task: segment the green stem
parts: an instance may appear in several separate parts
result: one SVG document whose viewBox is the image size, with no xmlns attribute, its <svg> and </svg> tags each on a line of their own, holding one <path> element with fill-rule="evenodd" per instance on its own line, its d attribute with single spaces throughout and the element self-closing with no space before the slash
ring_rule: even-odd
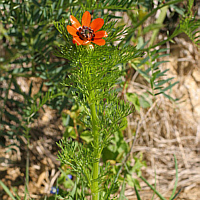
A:
<svg viewBox="0 0 200 200">
<path fill-rule="evenodd" d="M 90 105 L 92 120 L 92 130 L 94 141 L 94 160 L 95 160 L 93 164 L 93 179 L 91 187 L 92 191 L 92 200 L 97 200 L 99 199 L 98 190 L 98 180 L 99 162 L 99 157 L 100 159 L 99 152 L 99 137 L 97 123 L 97 118 L 96 107 L 94 101 L 95 95 L 93 90 L 90 94 L 90 101 L 91 105 Z"/>
</svg>

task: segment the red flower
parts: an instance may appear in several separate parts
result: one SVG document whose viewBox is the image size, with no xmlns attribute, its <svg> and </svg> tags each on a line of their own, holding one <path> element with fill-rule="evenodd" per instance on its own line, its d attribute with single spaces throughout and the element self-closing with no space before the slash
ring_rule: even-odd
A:
<svg viewBox="0 0 200 200">
<path fill-rule="evenodd" d="M 70 15 L 70 20 L 72 24 L 72 26 L 68 25 L 67 28 L 68 32 L 73 36 L 73 43 L 75 43 L 79 45 L 86 45 L 91 43 L 92 42 L 98 45 L 105 45 L 105 40 L 101 38 L 103 37 L 107 37 L 108 35 L 106 31 L 98 31 L 103 25 L 104 24 L 104 20 L 102 18 L 98 18 L 92 21 L 92 24 L 91 21 L 91 16 L 89 12 L 87 11 L 83 14 L 82 19 L 82 27 L 81 25 L 77 19 L 74 16 Z"/>
</svg>

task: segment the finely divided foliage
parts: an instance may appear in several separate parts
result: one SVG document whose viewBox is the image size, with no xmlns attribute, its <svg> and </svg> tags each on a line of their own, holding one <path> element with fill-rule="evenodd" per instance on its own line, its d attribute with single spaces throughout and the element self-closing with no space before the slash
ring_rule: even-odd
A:
<svg viewBox="0 0 200 200">
<path fill-rule="evenodd" d="M 83 105 L 85 109 L 85 114 L 89 117 L 85 123 L 86 127 L 92 131 L 93 135 L 93 141 L 89 146 L 85 144 L 84 147 L 91 153 L 84 154 L 84 152 L 76 151 L 75 148 L 73 153 L 68 142 L 64 141 L 59 145 L 60 147 L 65 146 L 65 147 L 60 154 L 60 158 L 63 163 L 71 163 L 70 165 L 75 172 L 79 168 L 79 174 L 83 175 L 87 184 L 91 189 L 93 197 L 94 199 L 100 188 L 104 189 L 104 182 L 105 177 L 98 177 L 98 170 L 97 172 L 97 177 L 95 173 L 96 169 L 96 164 L 98 164 L 103 149 L 110 140 L 110 138 L 116 131 L 124 126 L 122 119 L 132 112 L 130 105 L 121 100 L 117 99 L 117 92 L 115 92 L 114 87 L 116 83 L 119 79 L 123 72 L 119 67 L 119 63 L 125 63 L 130 60 L 141 56 L 141 53 L 134 47 L 121 48 L 108 45 L 101 46 L 95 45 L 92 49 L 88 49 L 86 45 L 83 46 L 70 43 L 71 37 L 65 30 L 66 25 L 63 22 L 55 24 L 58 30 L 63 34 L 66 44 L 61 46 L 56 51 L 56 55 L 70 60 L 73 67 L 73 69 L 67 79 L 65 85 L 74 88 L 74 96 L 77 103 Z M 80 153 L 86 156 L 90 161 L 87 162 L 87 166 L 82 165 L 76 157 L 79 157 Z M 71 160 L 72 158 L 65 155 L 70 155 L 74 154 L 72 163 Z M 89 164 L 94 166 L 92 170 L 90 169 Z M 105 30 L 109 33 L 111 30 Z M 115 28 L 111 26 L 110 29 Z M 77 55 L 74 58 L 73 55 Z"/>
<path fill-rule="evenodd" d="M 153 46 L 148 46 L 148 41 L 144 41 L 142 45 L 134 46 L 129 45 L 136 34 L 136 30 L 151 16 L 163 7 L 172 6 L 182 0 L 163 1 L 158 0 L 156 4 L 150 0 L 141 1 L 131 0 L 85 0 L 67 1 L 63 0 L 55 1 L 49 0 L 39 1 L 35 0 L 29 1 L 12 1 L 6 0 L 0 3 L 2 11 L 0 29 L 1 33 L 2 47 L 7 55 L 1 56 L 0 71 L 1 69 L 0 100 L 1 105 L 0 112 L 1 127 L 0 136 L 18 140 L 20 148 L 24 146 L 23 137 L 27 140 L 27 154 L 28 154 L 31 123 L 38 118 L 38 111 L 46 104 L 60 113 L 65 109 L 69 109 L 74 102 L 83 107 L 82 120 L 85 129 L 92 132 L 93 138 L 89 144 L 80 140 L 81 144 L 71 140 L 64 139 L 58 144 L 61 149 L 59 158 L 63 164 L 67 164 L 77 175 L 77 181 L 68 199 L 85 199 L 86 194 L 91 195 L 84 188 L 90 188 L 94 200 L 98 198 L 97 192 L 101 191 L 99 199 L 107 199 L 118 190 L 118 179 L 120 171 L 126 163 L 123 163 L 118 173 L 111 174 L 111 166 L 105 163 L 99 171 L 98 166 L 102 151 L 111 141 L 113 135 L 117 135 L 126 125 L 126 118 L 134 109 L 125 101 L 118 98 L 117 84 L 122 82 L 121 78 L 125 73 L 126 65 L 129 64 L 146 79 L 151 88 L 148 92 L 155 96 L 161 94 L 170 99 L 176 100 L 171 97 L 168 92 L 176 83 L 171 82 L 172 78 L 165 79 L 166 71 L 161 71 L 160 66 L 167 61 L 160 61 L 161 57 L 167 56 L 166 49 L 161 49 L 160 45 L 164 44 L 180 33 L 184 31 L 195 44 L 199 45 L 199 30 L 200 20 L 196 20 L 192 15 L 193 0 L 189 0 L 188 9 L 183 15 L 180 24 L 168 38 Z M 117 19 L 122 19 L 122 16 L 115 16 L 116 12 L 126 12 L 136 10 L 141 7 L 145 7 L 149 12 L 139 21 L 133 22 L 131 28 L 118 24 Z M 91 16 L 95 19 L 103 18 L 102 30 L 95 29 L 95 24 L 90 24 L 88 20 Z M 83 14 L 86 13 L 81 28 L 75 31 L 71 25 L 75 17 L 80 22 Z M 33 81 L 28 82 L 30 78 L 36 78 L 41 80 L 37 94 L 33 94 Z M 21 86 L 18 82 L 19 77 L 25 80 L 29 87 L 27 92 L 23 91 Z M 81 46 L 86 44 L 93 42 L 95 46 Z M 138 199 L 140 198 L 136 186 L 135 188 Z M 175 11 L 180 12 L 177 7 L 172 7 Z M 124 199 L 122 192 L 119 198 Z M 28 166 L 26 177 L 28 181 Z M 6 145 L 3 141 L 0 145 Z M 100 170 L 101 175 L 97 176 Z M 48 89 L 43 90 L 44 86 Z M 52 53 L 54 48 L 54 56 Z"/>
</svg>

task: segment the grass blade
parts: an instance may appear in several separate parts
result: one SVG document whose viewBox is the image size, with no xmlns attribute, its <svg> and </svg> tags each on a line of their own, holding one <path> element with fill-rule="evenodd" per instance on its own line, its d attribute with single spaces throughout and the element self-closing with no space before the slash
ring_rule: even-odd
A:
<svg viewBox="0 0 200 200">
<path fill-rule="evenodd" d="M 176 191 L 178 180 L 178 171 L 177 160 L 175 154 L 174 155 L 175 165 L 176 173 L 176 177 L 174 189 L 173 188 L 172 194 L 170 198 L 170 200 L 174 199 L 174 196 Z"/>
<path fill-rule="evenodd" d="M 0 184 L 7 194 L 14 200 L 16 200 L 16 199 L 12 194 L 7 186 L 0 180 Z"/>
<path fill-rule="evenodd" d="M 135 193 L 136 191 L 137 200 L 141 200 L 139 193 L 135 185 L 134 184 Z"/>
<path fill-rule="evenodd" d="M 148 182 L 144 177 L 140 176 L 141 179 L 150 187 L 161 200 L 166 200 L 158 191 L 154 189 L 154 187 L 150 184 Z"/>
</svg>

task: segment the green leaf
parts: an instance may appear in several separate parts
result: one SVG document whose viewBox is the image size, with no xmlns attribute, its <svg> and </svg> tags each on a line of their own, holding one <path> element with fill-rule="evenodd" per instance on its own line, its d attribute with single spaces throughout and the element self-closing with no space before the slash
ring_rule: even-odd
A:
<svg viewBox="0 0 200 200">
<path fill-rule="evenodd" d="M 12 194 L 7 186 L 0 180 L 0 184 L 5 191 L 11 198 L 12 200 L 16 200 L 16 199 Z"/>
<path fill-rule="evenodd" d="M 136 186 L 134 186 L 135 192 L 136 192 L 137 200 L 141 200 L 139 193 Z"/>
<path fill-rule="evenodd" d="M 171 84 L 167 87 L 163 89 L 162 90 L 161 92 L 163 93 L 168 90 L 172 88 L 174 86 L 180 82 L 177 82 L 179 81 L 175 82 L 172 84 Z"/>
<path fill-rule="evenodd" d="M 63 134 L 64 138 L 65 138 L 72 137 L 70 138 L 76 139 L 77 137 L 75 132 L 74 127 L 70 126 L 67 126 L 65 130 L 64 135 Z"/>
<path fill-rule="evenodd" d="M 91 133 L 91 131 L 85 131 L 81 133 L 80 138 L 87 142 L 87 143 L 91 143 L 89 142 L 93 141 L 93 137 Z"/>
<path fill-rule="evenodd" d="M 122 186 L 120 193 L 119 199 L 117 200 L 128 200 L 125 196 L 125 188 L 126 190 L 125 178 L 124 178 Z"/>
<path fill-rule="evenodd" d="M 152 100 L 149 98 L 147 93 L 145 93 L 139 97 L 140 106 L 143 108 L 149 108 L 152 104 Z"/>
<path fill-rule="evenodd" d="M 175 5 L 170 5 L 171 9 L 172 8 L 178 13 L 182 16 L 184 16 L 185 10 L 184 8 L 179 7 Z"/>
<path fill-rule="evenodd" d="M 138 189 L 141 189 L 141 187 L 138 180 L 134 178 L 133 178 L 131 174 L 127 174 L 127 182 L 129 186 L 134 187 L 136 186 Z"/>
<path fill-rule="evenodd" d="M 153 190 L 158 197 L 162 200 L 167 200 L 156 190 L 155 190 L 153 186 L 142 176 L 139 177 L 152 189 L 150 190 Z"/>
<path fill-rule="evenodd" d="M 133 93 L 126 93 L 127 100 L 132 103 L 133 103 L 133 104 L 135 108 L 139 113 L 140 110 L 140 103 L 139 99 L 137 95 Z"/>
<path fill-rule="evenodd" d="M 19 118 L 14 115 L 10 113 L 6 110 L 5 111 L 4 110 L 5 114 L 8 118 L 9 119 L 15 121 L 18 125 L 20 122 Z"/>
<path fill-rule="evenodd" d="M 175 194 L 178 182 L 178 169 L 177 160 L 175 154 L 174 155 L 175 164 L 176 174 L 176 178 L 174 186 L 171 197 L 170 196 L 170 200 L 173 200 L 175 198 L 173 197 Z"/>
</svg>

